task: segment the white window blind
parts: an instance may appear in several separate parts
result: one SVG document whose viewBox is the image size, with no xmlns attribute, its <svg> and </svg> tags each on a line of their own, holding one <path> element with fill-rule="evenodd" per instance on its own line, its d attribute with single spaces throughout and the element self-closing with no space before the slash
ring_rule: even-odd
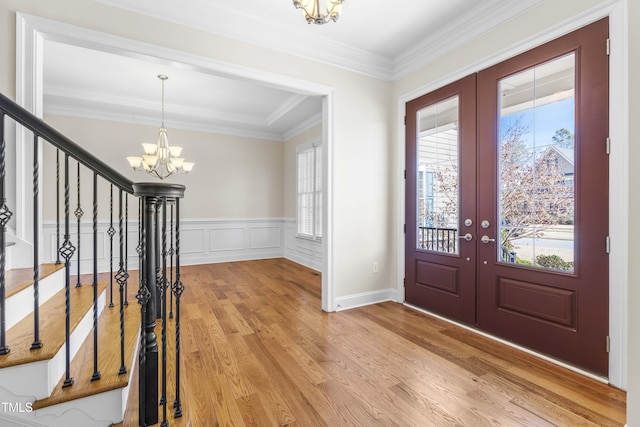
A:
<svg viewBox="0 0 640 427">
<path fill-rule="evenodd" d="M 320 239 L 322 235 L 322 152 L 319 139 L 316 139 L 300 145 L 297 149 L 297 229 L 298 235 L 315 239 Z"/>
</svg>

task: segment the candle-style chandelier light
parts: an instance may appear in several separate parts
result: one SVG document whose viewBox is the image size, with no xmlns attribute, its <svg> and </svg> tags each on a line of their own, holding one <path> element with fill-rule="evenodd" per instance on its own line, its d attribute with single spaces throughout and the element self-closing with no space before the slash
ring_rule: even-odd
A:
<svg viewBox="0 0 640 427">
<path fill-rule="evenodd" d="M 302 10 L 308 23 L 323 24 L 329 22 L 330 20 L 335 22 L 339 18 L 344 0 L 292 0 L 295 7 Z"/>
<path fill-rule="evenodd" d="M 126 157 L 130 165 L 134 170 L 146 172 L 161 179 L 180 173 L 189 173 L 195 164 L 191 162 L 185 162 L 183 157 L 179 157 L 183 147 L 170 146 L 164 122 L 164 83 L 169 78 L 165 75 L 157 75 L 162 83 L 162 119 L 156 143 L 142 143 L 145 153 L 142 157 Z"/>
</svg>

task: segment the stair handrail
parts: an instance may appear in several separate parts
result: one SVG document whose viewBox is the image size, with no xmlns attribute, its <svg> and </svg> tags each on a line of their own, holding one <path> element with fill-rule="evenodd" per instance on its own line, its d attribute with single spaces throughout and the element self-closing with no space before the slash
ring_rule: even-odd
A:
<svg viewBox="0 0 640 427">
<path fill-rule="evenodd" d="M 135 183 L 14 101 L 0 92 L 0 355 L 7 354 L 5 318 L 5 276 L 6 258 L 4 248 L 5 226 L 12 213 L 6 207 L 4 194 L 5 180 L 5 149 L 4 120 L 6 115 L 34 134 L 34 230 L 38 227 L 39 164 L 37 158 L 39 139 L 47 141 L 64 154 L 64 213 L 64 243 L 58 247 L 58 252 L 65 260 L 65 322 L 66 346 L 64 387 L 72 385 L 73 379 L 70 374 L 70 261 L 76 249 L 70 240 L 69 157 L 78 163 L 77 176 L 78 206 L 75 212 L 78 223 L 78 280 L 80 276 L 80 226 L 83 212 L 80 205 L 80 164 L 93 172 L 93 192 L 94 278 L 93 285 L 94 297 L 93 330 L 97 331 L 98 312 L 97 285 L 97 177 L 99 176 L 119 189 L 119 222 L 120 266 L 115 278 L 120 287 L 120 331 L 122 364 L 119 375 L 127 372 L 124 362 L 124 342 L 123 301 L 129 275 L 127 270 L 125 234 L 127 234 L 123 212 L 123 194 L 128 193 L 139 199 L 139 285 L 139 290 L 136 296 L 141 308 L 141 330 L 139 363 L 139 425 L 152 425 L 159 422 L 158 401 L 162 407 L 162 425 L 167 427 L 167 369 L 165 356 L 166 348 L 167 292 L 176 297 L 175 333 L 176 337 L 176 398 L 173 404 L 175 418 L 182 417 L 182 403 L 180 395 L 180 297 L 184 289 L 180 276 L 180 260 L 179 201 L 184 195 L 185 185 L 158 182 Z M 37 311 L 39 290 L 38 233 L 34 232 L 34 336 L 39 337 Z M 159 371 L 158 342 L 155 332 L 156 319 L 162 319 L 162 396 L 159 396 Z M 167 231 L 168 205 L 171 213 L 170 240 L 175 236 L 176 249 L 167 250 Z M 91 380 L 99 380 L 97 353 L 97 332 L 94 332 L 94 373 Z M 168 277 L 166 256 L 175 256 L 175 281 L 173 281 L 173 263 Z M 113 191 L 111 191 L 110 209 L 113 210 Z M 125 195 L 125 209 L 128 217 L 128 200 Z M 37 343 L 41 347 L 39 340 L 34 340 L 32 350 Z M 174 228 L 173 219 L 174 207 L 176 223 Z M 61 171 L 58 163 L 56 174 Z M 76 287 L 81 287 L 79 279 Z"/>
<path fill-rule="evenodd" d="M 46 140 L 57 148 L 100 176 L 124 191 L 133 195 L 133 181 L 129 179 L 111 167 L 94 155 L 70 139 L 23 107 L 0 92 L 0 110 L 20 124 Z"/>
</svg>

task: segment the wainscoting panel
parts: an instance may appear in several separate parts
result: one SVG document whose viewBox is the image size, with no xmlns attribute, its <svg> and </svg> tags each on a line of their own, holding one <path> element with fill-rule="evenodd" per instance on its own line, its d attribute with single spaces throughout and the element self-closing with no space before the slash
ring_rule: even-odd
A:
<svg viewBox="0 0 640 427">
<path fill-rule="evenodd" d="M 190 265 L 259 259 L 285 257 L 284 240 L 285 242 L 285 220 L 281 218 L 268 218 L 264 219 L 228 219 L 182 220 L 180 233 L 181 265 Z M 108 231 L 110 225 L 108 221 L 98 222 L 98 272 L 118 271 L 120 259 L 119 250 L 119 233 L 117 220 L 114 223 L 115 233 L 112 244 Z M 92 258 L 93 244 L 93 230 L 91 222 L 81 223 L 80 231 L 81 237 L 81 274 L 92 273 L 93 264 L 88 261 Z M 55 262 L 57 253 L 56 223 L 43 223 L 43 245 L 42 262 Z M 125 255 L 128 268 L 132 270 L 138 269 L 138 230 L 136 222 L 129 222 L 127 232 L 128 238 Z M 77 225 L 73 223 L 71 231 L 71 242 L 77 247 Z M 72 265 L 75 271 L 77 259 L 77 253 L 72 259 Z M 61 229 L 60 244 L 64 242 L 63 227 Z M 172 242 L 167 238 L 167 250 L 172 247 Z M 113 250 L 113 267 L 110 263 L 110 254 Z M 319 262 L 317 269 L 322 268 Z"/>
<path fill-rule="evenodd" d="M 284 219 L 284 234 L 285 238 L 284 251 L 284 257 L 298 263 L 318 271 L 322 271 L 322 242 L 314 240 L 298 237 L 297 232 L 295 219 Z"/>
<path fill-rule="evenodd" d="M 245 229 L 241 227 L 235 227 L 233 228 L 211 228 L 209 231 L 209 252 L 232 251 L 244 250 L 245 233 Z"/>
<path fill-rule="evenodd" d="M 184 223 L 180 231 L 181 244 L 180 248 L 181 252 L 181 257 L 187 257 L 191 254 L 201 254 L 205 252 L 205 228 L 198 228 L 196 227 L 192 228 L 184 227 Z"/>
<path fill-rule="evenodd" d="M 277 226 L 262 227 L 250 227 L 250 241 L 249 245 L 251 249 L 265 249 L 282 248 L 282 236 L 283 232 L 282 225 Z"/>
<path fill-rule="evenodd" d="M 283 218 L 269 218 L 265 219 L 212 219 L 194 220 L 186 219 L 181 222 L 181 265 L 193 265 L 283 257 L 317 271 L 322 271 L 322 242 L 298 237 L 295 219 Z M 98 272 L 118 271 L 120 263 L 118 222 L 113 222 L 116 232 L 111 240 L 108 234 L 109 221 L 98 222 Z M 391 300 L 397 301 L 397 291 L 393 289 L 384 289 L 377 291 L 340 297 L 335 300 L 336 310 L 342 310 Z M 90 274 L 94 264 L 90 261 L 93 249 L 93 231 L 91 223 L 82 223 L 80 231 L 81 239 L 81 274 Z M 126 232 L 128 239 L 123 260 L 130 271 L 139 269 L 138 242 L 139 231 L 135 222 L 129 222 Z M 53 262 L 57 259 L 56 223 L 43 223 L 41 263 Z M 73 224 L 71 231 L 71 242 L 77 246 L 77 225 Z M 168 253 L 171 247 L 176 248 L 176 241 L 171 241 L 168 233 L 166 245 Z M 77 266 L 77 255 L 72 260 L 72 274 L 75 274 Z M 60 244 L 64 243 L 63 228 L 61 228 Z M 110 253 L 113 253 L 113 261 L 110 263 Z"/>
</svg>

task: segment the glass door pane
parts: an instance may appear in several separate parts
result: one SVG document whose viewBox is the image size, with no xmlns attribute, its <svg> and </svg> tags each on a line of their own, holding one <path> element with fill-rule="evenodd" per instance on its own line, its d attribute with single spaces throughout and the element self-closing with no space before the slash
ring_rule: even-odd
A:
<svg viewBox="0 0 640 427">
<path fill-rule="evenodd" d="M 574 273 L 575 216 L 575 150 L 574 143 L 575 121 L 575 56 L 573 53 L 499 80 L 499 169 L 498 174 L 500 241 L 497 259 L 501 262 Z"/>
<path fill-rule="evenodd" d="M 417 248 L 444 253 L 458 254 L 459 192 L 459 177 L 458 104 L 460 104 L 457 95 L 418 111 L 417 124 L 417 188 Z"/>
</svg>

